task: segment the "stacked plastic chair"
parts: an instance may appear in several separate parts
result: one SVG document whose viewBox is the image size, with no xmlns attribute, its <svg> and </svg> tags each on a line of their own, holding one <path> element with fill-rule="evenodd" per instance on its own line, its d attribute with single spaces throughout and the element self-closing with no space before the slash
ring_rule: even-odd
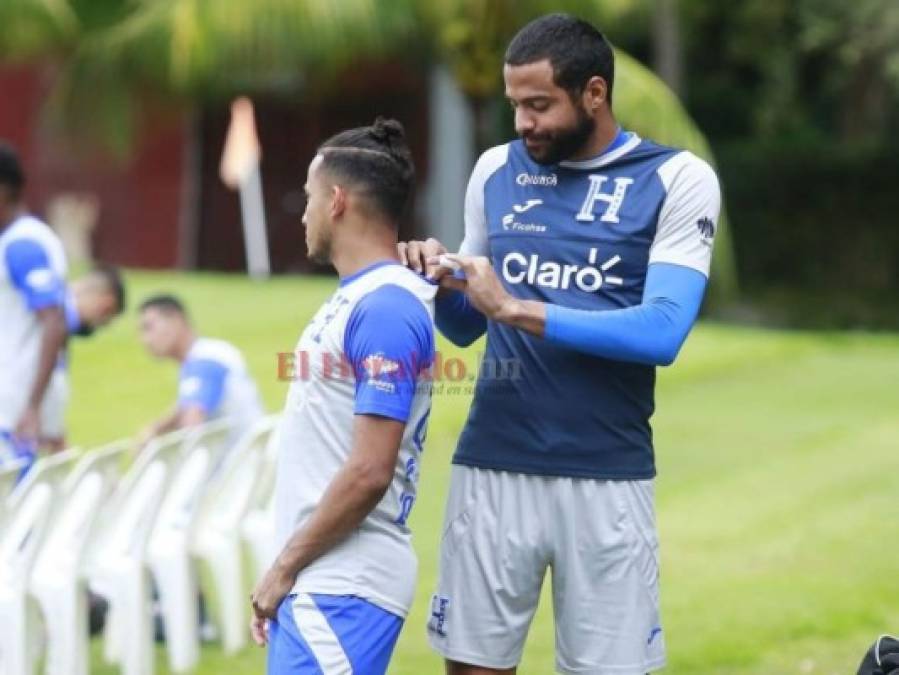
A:
<svg viewBox="0 0 899 675">
<path fill-rule="evenodd" d="M 78 456 L 75 449 L 37 460 L 23 480 L 17 486 L 7 500 L 7 515 L 0 533 L 0 628 L 0 671 L 6 675 L 30 675 L 34 668 L 35 647 L 33 643 L 37 632 L 37 611 L 28 593 L 28 581 L 31 570 L 64 499 L 63 480 Z"/>
<path fill-rule="evenodd" d="M 277 416 L 269 416 L 257 423 L 230 452 L 220 471 L 204 495 L 194 526 L 192 553 L 210 569 L 215 595 L 218 599 L 221 609 L 222 645 L 227 655 L 236 652 L 246 644 L 249 620 L 240 525 L 252 506 L 258 481 L 266 460 L 266 452 L 278 420 Z"/>
<path fill-rule="evenodd" d="M 251 498 L 251 505 L 241 524 L 241 535 L 252 556 L 255 565 L 254 578 L 260 578 L 270 567 L 277 553 L 275 549 L 275 502 L 274 498 L 277 455 L 280 431 L 277 425 L 271 435 L 263 457 L 263 460 Z"/>
<path fill-rule="evenodd" d="M 85 556 L 94 544 L 97 517 L 102 507 L 111 495 L 120 474 L 123 455 L 130 446 L 128 441 L 122 441 L 85 453 L 66 479 L 58 496 L 60 504 L 31 572 L 31 591 L 40 604 L 47 633 L 46 674 L 51 675 L 87 675 L 89 670 L 89 637 Z"/>
<path fill-rule="evenodd" d="M 184 456 L 182 451 L 192 431 L 180 430 L 153 440 L 143 449 L 118 486 L 101 517 L 99 539 L 91 551 L 90 568 L 90 585 L 98 593 L 106 598 L 109 604 L 106 626 L 104 657 L 109 663 L 119 662 L 123 675 L 151 675 L 154 671 L 154 648 L 149 576 L 147 568 L 147 549 L 160 506 Z"/>
<path fill-rule="evenodd" d="M 7 463 L 0 467 L 0 531 L 2 531 L 4 520 L 7 514 L 7 502 L 16 485 L 19 480 L 22 470 L 28 463 L 27 459 L 21 458 L 11 462 Z"/>
<path fill-rule="evenodd" d="M 150 536 L 147 559 L 159 592 L 159 599 L 165 626 L 166 642 L 171 670 L 177 673 L 186 672 L 195 667 L 199 659 L 199 641 L 198 586 L 196 568 L 191 558 L 190 549 L 195 523 L 203 497 L 228 450 L 232 427 L 229 420 L 224 419 L 210 422 L 193 430 L 184 445 L 183 458 L 166 491 Z"/>
<path fill-rule="evenodd" d="M 268 567 L 274 555 L 273 499 L 278 418 L 272 415 L 260 421 L 233 449 L 228 446 L 233 430 L 228 420 L 217 420 L 195 428 L 175 432 L 151 441 L 120 479 L 129 441 L 120 441 L 82 455 L 73 450 L 40 460 L 17 486 L 19 466 L 0 474 L 0 675 L 31 675 L 34 671 L 40 610 L 46 630 L 46 672 L 51 675 L 86 675 L 89 671 L 87 584 L 108 601 L 104 655 L 107 661 L 119 664 L 124 675 L 152 675 L 155 656 L 151 577 L 155 582 L 165 626 L 170 669 L 177 673 L 191 671 L 199 661 L 198 563 L 206 565 L 211 572 L 212 593 L 218 599 L 223 648 L 232 654 L 246 644 L 248 610 L 244 552 L 248 542 L 258 574 Z"/>
</svg>

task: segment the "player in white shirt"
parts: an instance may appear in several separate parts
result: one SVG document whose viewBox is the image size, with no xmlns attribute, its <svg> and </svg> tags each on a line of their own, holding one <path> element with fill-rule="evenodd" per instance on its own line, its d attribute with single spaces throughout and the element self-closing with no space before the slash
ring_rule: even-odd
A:
<svg viewBox="0 0 899 675">
<path fill-rule="evenodd" d="M 258 421 L 265 412 L 254 381 L 239 350 L 229 343 L 222 340 L 200 337 L 196 335 L 183 304 L 175 296 L 162 294 L 148 298 L 140 306 L 139 330 L 143 344 L 153 356 L 174 360 L 181 363 L 177 400 L 172 410 L 141 433 L 140 441 L 144 443 L 153 437 L 173 430 L 201 424 L 208 420 L 226 417 L 233 421 L 234 427 L 231 440 L 235 441 Z"/>
<path fill-rule="evenodd" d="M 10 145 L 0 142 L 0 463 L 24 459 L 30 464 L 34 459 L 42 434 L 42 408 L 67 334 L 64 310 L 66 262 L 61 242 L 47 225 L 25 212 L 22 196 L 25 180 L 17 155 Z"/>
<path fill-rule="evenodd" d="M 268 675 L 314 675 L 325 673 L 383 675 L 413 598 L 418 566 L 406 522 L 414 499 L 430 404 L 430 370 L 434 357 L 433 299 L 436 287 L 397 262 L 397 225 L 407 205 L 415 173 L 400 123 L 378 119 L 373 126 L 344 131 L 323 144 L 309 166 L 306 187 L 308 200 L 304 220 L 310 258 L 334 264 L 340 278 L 339 287 L 306 327 L 297 346 L 297 369 L 282 416 L 276 487 L 278 557 L 253 594 L 253 634 L 259 645 L 268 642 Z"/>
</svg>

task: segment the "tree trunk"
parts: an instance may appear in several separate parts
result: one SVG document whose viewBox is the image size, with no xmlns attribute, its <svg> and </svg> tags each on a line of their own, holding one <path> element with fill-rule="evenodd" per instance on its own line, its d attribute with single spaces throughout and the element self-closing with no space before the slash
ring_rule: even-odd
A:
<svg viewBox="0 0 899 675">
<path fill-rule="evenodd" d="M 678 6 L 678 0 L 656 0 L 653 18 L 653 36 L 654 68 L 656 72 L 674 92 L 678 97 L 682 97 L 684 80 L 683 73 L 683 63 Z"/>
<path fill-rule="evenodd" d="M 469 99 L 473 115 L 474 128 L 475 156 L 478 156 L 494 144 L 493 129 L 490 100 L 484 97 L 470 96 Z"/>
</svg>

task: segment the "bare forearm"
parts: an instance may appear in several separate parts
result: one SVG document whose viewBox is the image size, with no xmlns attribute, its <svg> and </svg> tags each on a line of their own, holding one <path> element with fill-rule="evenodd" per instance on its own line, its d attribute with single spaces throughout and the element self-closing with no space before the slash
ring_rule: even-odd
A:
<svg viewBox="0 0 899 675">
<path fill-rule="evenodd" d="M 374 472 L 370 467 L 350 462 L 341 469 L 330 484 L 309 520 L 290 538 L 274 564 L 287 576 L 294 577 L 304 568 L 338 544 L 358 527 L 383 497 L 390 483 L 371 476 Z"/>
<path fill-rule="evenodd" d="M 29 395 L 28 403 L 29 407 L 36 408 L 40 406 L 66 339 L 66 329 L 64 316 L 61 310 L 57 308 L 42 310 L 41 321 L 43 332 L 39 356 L 38 370 Z"/>
<path fill-rule="evenodd" d="M 529 301 L 510 298 L 492 318 L 497 321 L 542 338 L 545 334 L 546 312 L 546 304 L 536 301 Z"/>
<path fill-rule="evenodd" d="M 150 425 L 153 436 L 164 434 L 176 430 L 179 426 L 180 419 L 181 415 L 179 409 L 174 409 L 158 420 Z"/>
</svg>

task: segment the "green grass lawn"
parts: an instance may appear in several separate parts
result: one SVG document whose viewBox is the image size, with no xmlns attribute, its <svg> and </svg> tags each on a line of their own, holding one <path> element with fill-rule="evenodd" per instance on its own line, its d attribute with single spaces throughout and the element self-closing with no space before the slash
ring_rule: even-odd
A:
<svg viewBox="0 0 899 675">
<path fill-rule="evenodd" d="M 705 324 L 696 329 L 676 366 L 660 372 L 654 427 L 659 468 L 658 509 L 663 555 L 663 621 L 669 653 L 669 673 L 695 675 L 853 674 L 863 652 L 880 631 L 899 632 L 899 592 L 895 584 L 899 545 L 895 522 L 899 492 L 899 337 L 861 334 L 785 333 Z M 151 292 L 168 289 L 184 297 L 202 334 L 229 339 L 243 350 L 271 411 L 280 410 L 288 385 L 277 380 L 277 352 L 292 350 L 303 325 L 336 285 L 331 278 L 282 278 L 260 284 L 230 276 L 135 273 L 129 275 L 132 305 Z M 73 399 L 69 416 L 71 441 L 85 448 L 132 433 L 171 404 L 176 388 L 176 365 L 153 362 L 137 343 L 133 310 L 93 340 L 76 342 L 72 353 Z M 444 393 L 435 397 L 418 500 L 411 521 L 420 562 L 419 591 L 390 672 L 397 675 L 429 675 L 443 670 L 426 644 L 424 625 L 436 571 L 437 549 L 451 453 L 467 412 L 469 395 Z M 553 673 L 553 628 L 550 608 L 545 600 L 533 625 L 520 672 L 526 675 Z M 263 672 L 264 652 L 252 647 L 232 659 L 211 647 L 204 649 L 200 673 L 238 675 Z M 116 669 L 101 665 L 96 644 L 93 673 L 116 673 Z M 469 364 L 475 362 L 480 346 L 463 352 Z M 445 355 L 459 355 L 459 351 L 440 341 Z M 169 672 L 159 650 L 159 672 Z"/>
</svg>

